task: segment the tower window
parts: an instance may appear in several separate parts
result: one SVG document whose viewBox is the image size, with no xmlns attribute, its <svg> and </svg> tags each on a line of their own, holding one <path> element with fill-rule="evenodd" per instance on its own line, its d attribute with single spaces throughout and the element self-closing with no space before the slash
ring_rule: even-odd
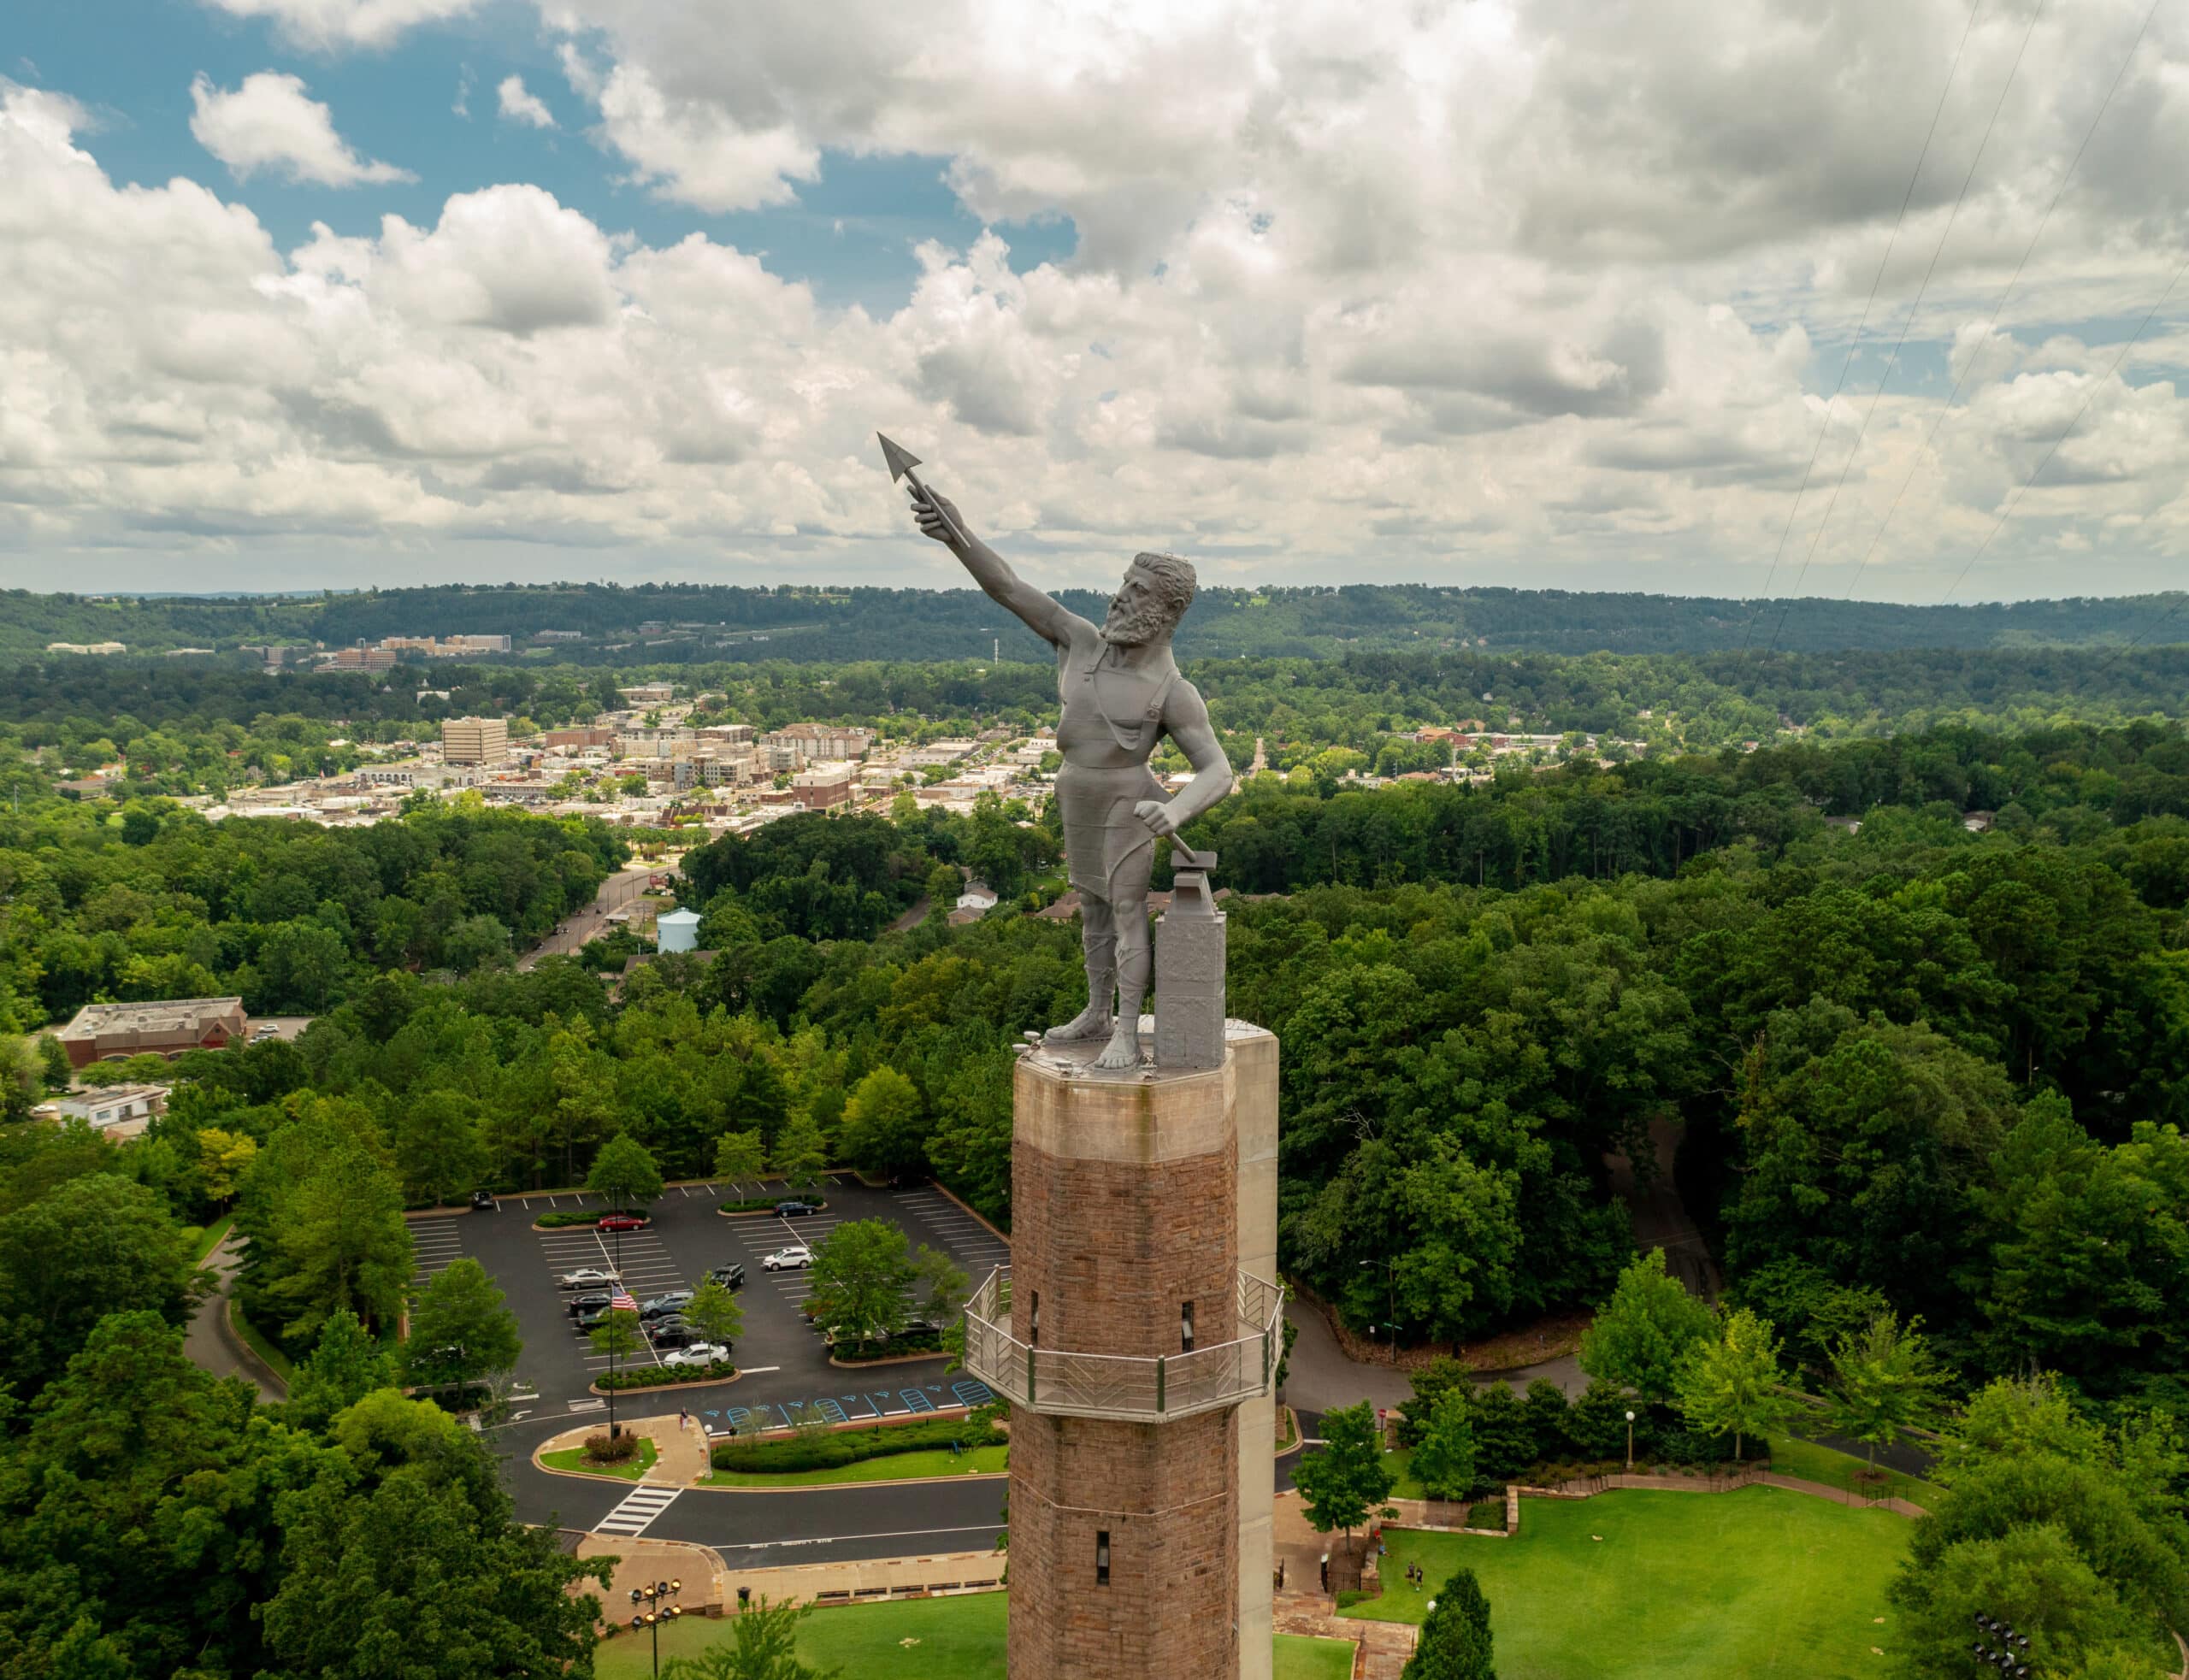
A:
<svg viewBox="0 0 2189 1680">
<path fill-rule="evenodd" d="M 1028 1335 L 1029 1346 L 1038 1346 L 1040 1335 L 1040 1295 L 1038 1291 L 1030 1291 Z"/>
<path fill-rule="evenodd" d="M 1181 1302 L 1180 1315 L 1182 1352 L 1190 1353 L 1195 1346 L 1194 1303 L 1190 1300 Z"/>
<path fill-rule="evenodd" d="M 1098 1530 L 1095 1538 L 1095 1571 L 1097 1584 L 1106 1586 L 1110 1581 L 1110 1531 Z"/>
</svg>

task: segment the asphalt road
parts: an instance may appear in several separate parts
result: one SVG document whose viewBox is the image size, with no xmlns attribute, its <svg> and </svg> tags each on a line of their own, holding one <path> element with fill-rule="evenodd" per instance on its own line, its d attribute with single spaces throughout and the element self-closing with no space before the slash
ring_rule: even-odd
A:
<svg viewBox="0 0 2189 1680">
<path fill-rule="evenodd" d="M 666 864 L 639 864 L 606 878 L 591 905 L 566 919 L 559 929 L 519 958 L 516 966 L 521 970 L 530 970 L 544 955 L 574 953 L 584 944 L 608 930 L 606 917 L 611 911 L 629 904 L 641 895 L 652 873 L 667 873 L 672 866 Z"/>
</svg>

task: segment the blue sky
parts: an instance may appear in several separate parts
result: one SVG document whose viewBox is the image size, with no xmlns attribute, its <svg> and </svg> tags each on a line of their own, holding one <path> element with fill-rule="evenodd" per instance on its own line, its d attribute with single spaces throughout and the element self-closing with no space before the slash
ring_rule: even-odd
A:
<svg viewBox="0 0 2189 1680">
<path fill-rule="evenodd" d="M 335 54 L 297 50 L 269 21 L 230 16 L 183 0 L 28 0 L 0 28 L 0 74 L 68 95 L 90 109 L 98 127 L 84 139 L 115 180 L 157 185 L 180 174 L 250 208 L 285 251 L 306 241 L 315 221 L 348 235 L 371 236 L 388 213 L 430 227 L 448 196 L 510 180 L 537 183 L 603 227 L 664 246 L 695 231 L 762 257 L 776 274 L 811 284 L 822 299 L 886 314 L 903 306 L 917 270 L 912 251 L 922 239 L 966 246 L 983 228 L 946 184 L 947 157 L 824 150 L 819 180 L 802 184 L 793 204 L 717 215 L 664 201 L 620 178 L 630 172 L 586 136 L 594 117 L 566 82 L 556 50 L 530 7 L 502 3 L 412 32 L 386 48 Z M 417 176 L 363 191 L 290 183 L 260 174 L 241 183 L 191 134 L 192 81 L 201 72 L 224 90 L 267 69 L 299 75 L 357 150 Z M 1075 240 L 1069 217 L 995 224 L 1018 271 L 1071 254 Z M 497 86 L 512 73 L 556 115 L 552 132 L 498 119 Z"/>
</svg>

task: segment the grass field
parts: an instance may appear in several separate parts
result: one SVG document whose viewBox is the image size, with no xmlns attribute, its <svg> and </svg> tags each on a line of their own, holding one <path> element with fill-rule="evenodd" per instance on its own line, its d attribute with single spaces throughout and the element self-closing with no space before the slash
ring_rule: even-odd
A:
<svg viewBox="0 0 2189 1680">
<path fill-rule="evenodd" d="M 1008 1447 L 996 1445 L 954 1454 L 946 1448 L 888 1455 L 826 1469 L 792 1472 L 710 1471 L 701 1485 L 758 1488 L 806 1487 L 973 1475 L 1000 1475 L 1006 1471 Z"/>
<path fill-rule="evenodd" d="M 193 1261 L 202 1264 L 225 1236 L 234 1221 L 233 1213 L 224 1216 L 214 1223 L 204 1228 L 192 1228 L 185 1234 L 191 1237 L 193 1247 Z"/>
<path fill-rule="evenodd" d="M 1512 1540 L 1386 1530 L 1385 1595 L 1346 1612 L 1353 1617 L 1419 1622 L 1436 1589 L 1460 1565 L 1473 1568 L 1491 1606 L 1500 1680 L 1693 1680 L 1732 1675 L 1830 1680 L 1882 1671 L 1875 1649 L 1892 1653 L 1892 1621 L 1885 1591 L 1907 1544 L 1910 1523 L 1884 1511 L 1854 1509 L 1765 1487 L 1723 1494 L 1621 1491 L 1584 1500 L 1524 1500 L 1519 1535 Z M 1403 1583 L 1407 1564 L 1423 1566 L 1429 1589 L 1416 1595 Z"/>
<path fill-rule="evenodd" d="M 586 1462 L 584 1447 L 573 1447 L 542 1453 L 539 1460 L 545 1468 L 638 1481 L 658 1460 L 658 1449 L 652 1439 L 640 1435 L 637 1453 L 626 1464 L 604 1465 Z"/>
<path fill-rule="evenodd" d="M 847 1680 L 1004 1680 L 1007 1598 L 1000 1591 L 951 1598 L 826 1608 L 814 1612 L 801 1625 L 798 1654 L 809 1664 L 841 1666 Z M 1280 1636 L 1276 1640 L 1276 1680 L 1343 1680 L 1351 1673 L 1352 1648 L 1347 1642 Z M 595 1665 L 599 1680 L 638 1680 L 652 1673 L 650 1641 L 626 1634 L 600 1647 Z M 723 1624 L 696 1618 L 672 1624 L 661 1637 L 662 1658 L 697 1653 L 726 1635 Z"/>
</svg>

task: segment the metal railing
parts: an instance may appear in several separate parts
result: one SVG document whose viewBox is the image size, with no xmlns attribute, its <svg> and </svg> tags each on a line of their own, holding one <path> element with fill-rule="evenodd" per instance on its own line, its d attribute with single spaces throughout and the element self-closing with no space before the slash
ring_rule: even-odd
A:
<svg viewBox="0 0 2189 1680">
<path fill-rule="evenodd" d="M 1282 1286 L 1238 1272 L 1235 1306 L 1237 1334 L 1229 1341 L 1177 1354 L 1147 1356 L 1090 1354 L 1031 1345 L 1012 1335 L 1010 1270 L 1007 1266 L 993 1270 L 965 1307 L 965 1367 L 1012 1404 L 1044 1413 L 1154 1423 L 1217 1409 L 1269 1392 L 1281 1352 Z"/>
</svg>

